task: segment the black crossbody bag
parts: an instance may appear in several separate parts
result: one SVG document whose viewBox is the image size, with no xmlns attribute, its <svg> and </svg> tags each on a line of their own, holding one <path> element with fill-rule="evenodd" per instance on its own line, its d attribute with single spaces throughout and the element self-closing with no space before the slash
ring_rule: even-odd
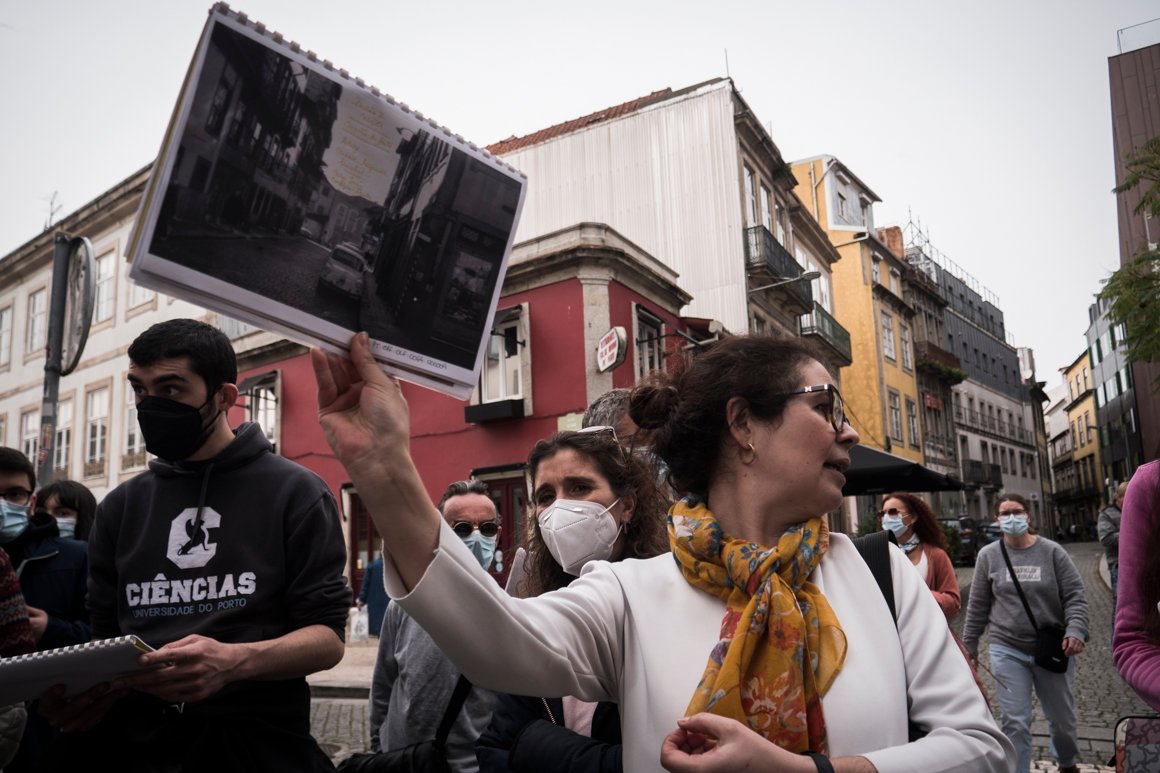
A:
<svg viewBox="0 0 1160 773">
<path fill-rule="evenodd" d="M 453 724 L 464 704 L 472 684 L 461 674 L 443 717 L 435 738 L 399 749 L 376 753 L 355 754 L 337 767 L 344 773 L 452 773 L 446 757 L 446 742 Z"/>
<path fill-rule="evenodd" d="M 1053 673 L 1064 673 L 1068 670 L 1069 658 L 1063 651 L 1062 646 L 1066 630 L 1057 626 L 1039 626 L 1035 618 L 1015 573 L 1003 540 L 999 539 L 1000 547 L 1012 581 L 1018 593 L 1027 615 L 1036 633 L 1036 647 L 1034 655 L 1035 664 Z"/>
</svg>

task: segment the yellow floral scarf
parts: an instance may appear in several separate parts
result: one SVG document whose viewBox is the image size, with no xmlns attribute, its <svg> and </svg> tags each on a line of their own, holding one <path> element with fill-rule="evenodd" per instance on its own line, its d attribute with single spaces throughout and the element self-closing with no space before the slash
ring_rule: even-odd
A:
<svg viewBox="0 0 1160 773">
<path fill-rule="evenodd" d="M 828 548 L 829 529 L 821 516 L 787 530 L 773 550 L 725 535 L 711 511 L 703 504 L 679 502 L 669 512 L 669 534 L 671 549 L 686 580 L 693 586 L 724 600 L 728 607 L 720 627 L 720 641 L 710 653 L 707 666 L 687 709 L 688 716 L 703 710 L 742 721 L 764 737 L 791 752 L 826 752 L 826 732 L 821 700 L 843 665 L 847 641 L 835 614 L 817 586 L 806 580 Z"/>
</svg>

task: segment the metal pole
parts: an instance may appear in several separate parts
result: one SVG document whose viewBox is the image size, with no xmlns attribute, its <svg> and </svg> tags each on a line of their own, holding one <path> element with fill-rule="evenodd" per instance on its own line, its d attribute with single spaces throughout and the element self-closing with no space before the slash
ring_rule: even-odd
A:
<svg viewBox="0 0 1160 773">
<path fill-rule="evenodd" d="M 39 487 L 52 482 L 57 403 L 62 364 L 62 347 L 67 289 L 70 240 L 68 236 L 58 232 L 54 238 L 53 274 L 48 322 L 45 373 L 41 411 L 40 443 L 37 462 Z"/>
</svg>

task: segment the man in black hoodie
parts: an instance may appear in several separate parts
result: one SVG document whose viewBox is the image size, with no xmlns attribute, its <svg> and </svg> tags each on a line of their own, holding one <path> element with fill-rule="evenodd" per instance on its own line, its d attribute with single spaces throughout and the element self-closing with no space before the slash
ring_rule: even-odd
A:
<svg viewBox="0 0 1160 773">
<path fill-rule="evenodd" d="M 141 658 L 146 665 L 165 664 L 67 699 L 51 692 L 41 701 L 48 719 L 72 732 L 59 769 L 107 765 L 127 771 L 272 771 L 333 769 L 310 733 L 310 697 L 305 675 L 335 666 L 343 656 L 345 624 L 352 597 L 343 575 L 345 550 L 337 507 L 325 482 L 308 470 L 275 454 L 259 425 L 246 423 L 231 431 L 226 414 L 238 398 L 235 354 L 225 334 L 195 320 L 177 319 L 151 326 L 130 345 L 128 380 L 136 395 L 138 419 L 148 451 L 158 457 L 145 472 L 112 490 L 100 504 L 90 539 L 89 606 L 95 639 L 133 633 L 158 649 Z"/>
</svg>

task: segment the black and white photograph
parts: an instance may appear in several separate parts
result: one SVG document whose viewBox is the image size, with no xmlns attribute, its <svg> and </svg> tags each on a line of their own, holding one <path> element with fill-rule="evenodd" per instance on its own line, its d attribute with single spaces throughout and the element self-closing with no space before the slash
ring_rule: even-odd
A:
<svg viewBox="0 0 1160 773">
<path fill-rule="evenodd" d="M 522 201 L 525 179 L 521 174 L 411 110 L 218 5 L 211 13 L 135 229 L 132 274 L 139 283 L 186 298 L 260 326 L 342 352 L 354 331 L 366 330 L 384 367 L 398 375 L 463 397 L 470 391 L 486 341 Z"/>
</svg>

